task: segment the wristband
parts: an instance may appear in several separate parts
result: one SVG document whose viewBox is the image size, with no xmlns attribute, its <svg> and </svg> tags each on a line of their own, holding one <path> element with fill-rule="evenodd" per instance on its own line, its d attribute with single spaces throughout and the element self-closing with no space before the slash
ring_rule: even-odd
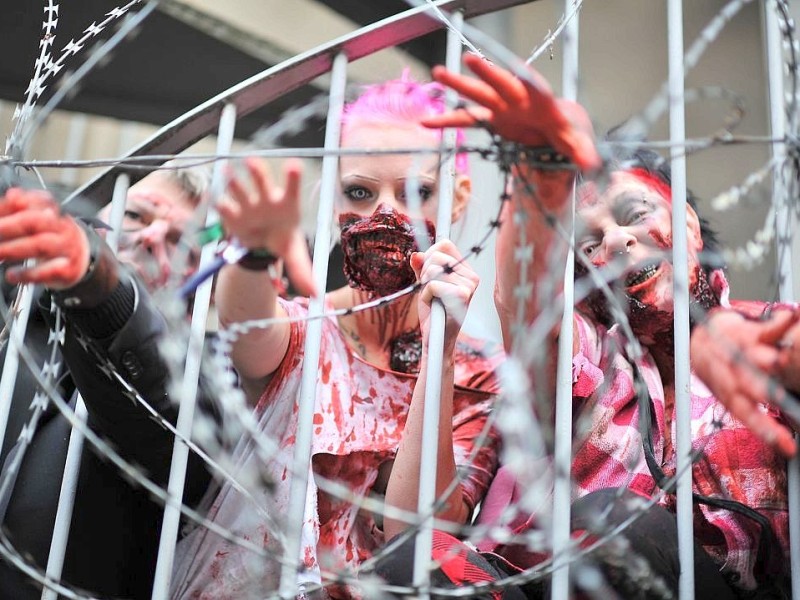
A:
<svg viewBox="0 0 800 600">
<path fill-rule="evenodd" d="M 517 150 L 518 160 L 522 161 L 542 169 L 561 169 L 565 167 L 574 167 L 572 161 L 565 155 L 557 151 L 552 146 L 518 146 Z"/>
<path fill-rule="evenodd" d="M 267 270 L 275 264 L 280 258 L 273 254 L 268 250 L 264 248 L 257 249 L 250 249 L 243 257 L 238 260 L 237 264 L 244 269 L 255 271 L 262 271 Z"/>
</svg>

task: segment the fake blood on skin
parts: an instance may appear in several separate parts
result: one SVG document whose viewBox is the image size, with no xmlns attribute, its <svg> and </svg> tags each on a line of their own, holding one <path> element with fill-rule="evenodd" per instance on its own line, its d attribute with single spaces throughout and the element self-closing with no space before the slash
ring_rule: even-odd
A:
<svg viewBox="0 0 800 600">
<path fill-rule="evenodd" d="M 409 217 L 382 203 L 371 216 L 365 217 L 352 212 L 340 215 L 341 241 L 344 257 L 344 274 L 351 288 L 363 290 L 376 297 L 389 295 L 413 284 L 417 279 L 410 265 L 410 255 L 418 250 L 414 227 Z M 411 374 L 419 373 L 422 345 L 421 335 L 418 329 L 401 333 L 390 340 L 390 368 L 395 371 Z M 401 317 L 402 315 L 376 311 L 381 338 L 387 337 L 389 329 L 389 317 Z M 426 233 L 431 244 L 435 239 L 435 227 L 429 220 L 425 220 Z M 388 307 L 388 311 L 407 310 L 407 303 L 405 307 Z"/>
<path fill-rule="evenodd" d="M 654 308 L 664 301 L 658 294 L 664 294 L 666 289 L 653 285 L 655 278 L 665 277 L 667 269 L 671 269 L 670 263 L 662 263 L 652 278 L 634 287 L 634 291 L 623 289 L 624 281 L 617 281 L 616 289 L 622 292 L 627 300 L 629 320 L 634 331 L 647 338 L 651 338 L 660 332 L 671 331 L 674 317 L 672 312 Z M 692 302 L 706 307 L 715 305 L 718 301 L 708 284 L 706 273 L 697 265 L 689 274 L 689 287 Z M 614 322 L 605 296 L 597 290 L 586 301 L 596 319 L 608 327 Z M 653 228 L 647 233 L 654 245 L 663 251 L 667 255 L 671 254 L 673 241 L 671 232 L 665 232 L 657 228 Z M 577 273 L 583 274 L 586 272 L 582 265 L 578 265 Z"/>
<path fill-rule="evenodd" d="M 354 213 L 345 213 L 340 216 L 341 241 L 344 257 L 344 274 L 351 287 L 369 292 L 377 296 L 384 296 L 400 290 L 415 282 L 416 278 L 410 263 L 410 255 L 419 249 L 416 242 L 414 227 L 409 218 L 382 203 L 371 216 L 364 217 Z M 427 219 L 425 223 L 430 243 L 435 240 L 435 226 Z"/>
</svg>

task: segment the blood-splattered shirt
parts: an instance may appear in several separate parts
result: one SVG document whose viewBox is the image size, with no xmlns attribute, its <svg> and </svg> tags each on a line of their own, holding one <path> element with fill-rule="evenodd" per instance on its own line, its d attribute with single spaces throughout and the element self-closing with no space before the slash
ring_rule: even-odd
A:
<svg viewBox="0 0 800 600">
<path fill-rule="evenodd" d="M 639 422 L 640 410 L 635 392 L 632 361 L 626 354 L 627 343 L 617 325 L 608 330 L 576 312 L 575 320 L 580 346 L 573 359 L 573 403 L 577 428 L 587 433 L 576 441 L 572 469 L 575 493 L 579 497 L 600 489 L 626 487 L 646 497 L 654 497 L 659 489 L 645 459 Z M 783 551 L 788 549 L 786 464 L 783 458 L 762 442 L 740 422 L 732 417 L 697 377 L 692 374 L 690 383 L 692 448 L 698 455 L 692 471 L 693 492 L 716 499 L 733 500 L 754 509 L 767 518 Z M 773 563 L 756 566 L 762 533 L 760 525 L 752 518 L 730 510 L 696 502 L 694 512 L 694 536 L 731 579 L 747 590 L 756 587 L 755 572 L 779 572 L 783 565 Z M 657 366 L 647 349 L 637 363 L 651 398 L 653 451 L 655 459 L 668 477 L 676 473 L 676 425 L 665 402 L 664 388 Z M 507 469 L 501 468 L 486 497 L 480 521 L 486 523 L 496 522 L 503 509 L 521 496 L 521 488 Z M 478 544 L 478 549 L 498 552 L 519 567 L 530 567 L 547 555 L 529 551 L 518 545 L 502 546 L 489 538 Z M 535 516 L 519 514 L 509 524 L 510 530 L 519 533 L 535 525 Z M 712 282 L 724 305 L 729 306 L 726 283 L 720 271 L 712 275 Z M 733 308 L 751 316 L 764 310 L 764 303 L 733 303 Z M 675 494 L 666 494 L 659 502 L 671 510 L 675 509 Z M 775 409 L 763 406 L 762 410 L 780 419 Z"/>
<path fill-rule="evenodd" d="M 357 574 L 358 568 L 385 540 L 371 512 L 356 503 L 369 495 L 382 463 L 393 459 L 401 439 L 416 377 L 386 370 L 363 361 L 349 349 L 334 319 L 324 319 L 313 425 L 311 458 L 300 554 L 305 569 L 299 576 L 301 582 L 318 583 L 331 573 Z M 205 528 L 197 528 L 179 543 L 171 597 L 222 600 L 258 596 L 277 589 L 286 515 L 289 509 L 290 472 L 297 430 L 297 402 L 300 390 L 306 322 L 301 320 L 291 325 L 291 337 L 286 355 L 258 402 L 256 413 L 258 431 L 275 444 L 273 457 L 267 457 L 268 447 L 257 448 L 250 440 L 242 440 L 233 457 L 244 481 L 267 480 L 266 486 L 249 485 L 251 499 L 229 483 L 225 483 L 210 508 L 209 519 L 255 546 L 256 552 L 224 539 Z M 452 427 L 455 456 L 465 500 L 472 507 L 482 498 L 496 467 L 496 436 L 486 425 L 497 382 L 493 373 L 503 356 L 496 346 L 463 336 L 458 340 L 455 361 L 455 395 Z M 307 313 L 306 301 L 283 302 L 289 317 L 302 319 Z M 360 592 L 344 584 L 327 589 L 332 597 L 358 596 Z M 342 499 L 342 489 L 353 495 Z M 338 492 L 331 492 L 331 485 L 340 487 Z"/>
</svg>

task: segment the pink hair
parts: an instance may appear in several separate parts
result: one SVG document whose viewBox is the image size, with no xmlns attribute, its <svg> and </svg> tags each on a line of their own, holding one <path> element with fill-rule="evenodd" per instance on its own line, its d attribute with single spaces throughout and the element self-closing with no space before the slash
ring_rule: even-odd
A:
<svg viewBox="0 0 800 600">
<path fill-rule="evenodd" d="M 390 80 L 383 83 L 366 86 L 357 99 L 345 106 L 342 121 L 342 129 L 343 133 L 357 121 L 372 121 L 419 122 L 422 118 L 444 113 L 447 109 L 444 99 L 445 88 L 436 82 L 422 83 L 414 80 L 406 67 L 399 79 Z M 469 174 L 467 153 L 457 153 L 455 163 L 456 173 Z M 463 145 L 465 137 L 463 129 L 457 129 L 456 138 L 456 146 Z"/>
</svg>

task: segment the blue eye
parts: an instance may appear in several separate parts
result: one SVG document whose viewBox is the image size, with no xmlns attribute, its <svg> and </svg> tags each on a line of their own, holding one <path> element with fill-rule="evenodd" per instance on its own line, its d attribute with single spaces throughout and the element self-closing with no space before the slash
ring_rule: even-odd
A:
<svg viewBox="0 0 800 600">
<path fill-rule="evenodd" d="M 434 193 L 434 190 L 432 186 L 425 185 L 421 185 L 417 188 L 417 192 L 421 201 L 424 203 L 431 199 Z M 401 194 L 401 196 L 405 201 L 406 195 L 404 189 Z"/>
<path fill-rule="evenodd" d="M 362 186 L 354 186 L 356 185 L 347 187 L 344 191 L 344 196 L 353 202 L 363 202 L 370 199 L 371 195 L 370 191 Z"/>
</svg>

